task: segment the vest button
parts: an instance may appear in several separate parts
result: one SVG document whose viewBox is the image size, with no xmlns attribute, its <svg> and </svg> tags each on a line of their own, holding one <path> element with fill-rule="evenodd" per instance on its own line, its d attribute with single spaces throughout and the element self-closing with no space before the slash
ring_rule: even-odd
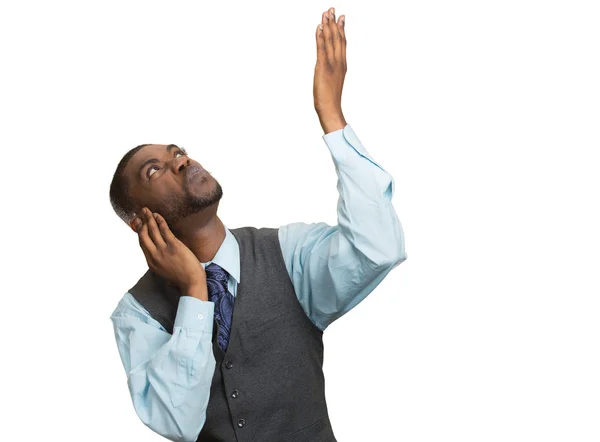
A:
<svg viewBox="0 0 600 442">
<path fill-rule="evenodd" d="M 232 398 L 234 398 L 238 397 L 239 393 L 237 389 L 235 391 L 234 389 L 231 395 Z"/>
<path fill-rule="evenodd" d="M 241 428 L 242 427 L 245 425 L 245 420 L 243 419 L 238 419 L 237 425 Z"/>
<path fill-rule="evenodd" d="M 226 361 L 225 365 L 227 369 L 231 369 L 233 367 L 233 363 L 232 362 L 228 360 L 229 361 Z"/>
</svg>

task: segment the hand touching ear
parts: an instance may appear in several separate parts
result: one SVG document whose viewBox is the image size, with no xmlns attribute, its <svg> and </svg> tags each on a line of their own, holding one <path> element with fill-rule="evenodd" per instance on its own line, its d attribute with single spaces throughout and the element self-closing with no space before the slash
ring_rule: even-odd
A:
<svg viewBox="0 0 600 442">
<path fill-rule="evenodd" d="M 139 237 L 139 242 L 149 267 L 152 271 L 165 279 L 170 283 L 178 287 L 183 295 L 189 295 L 208 301 L 208 293 L 205 270 L 193 252 L 173 234 L 163 217 L 157 213 L 152 213 L 148 208 L 143 208 L 141 218 L 135 218 L 132 224 Z"/>
</svg>

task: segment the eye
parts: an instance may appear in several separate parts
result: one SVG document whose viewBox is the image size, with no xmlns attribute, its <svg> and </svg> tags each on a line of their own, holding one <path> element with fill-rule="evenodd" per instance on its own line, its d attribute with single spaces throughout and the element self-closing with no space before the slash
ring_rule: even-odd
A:
<svg viewBox="0 0 600 442">
<path fill-rule="evenodd" d="M 147 173 L 148 178 L 149 178 L 153 175 L 152 174 L 153 169 L 156 170 L 160 169 L 157 167 L 159 166 L 153 165 L 148 168 Z M 176 153 L 175 158 L 177 158 L 177 155 L 187 155 L 187 152 L 183 150 L 180 150 Z M 154 169 L 155 168 L 157 169 Z"/>
</svg>

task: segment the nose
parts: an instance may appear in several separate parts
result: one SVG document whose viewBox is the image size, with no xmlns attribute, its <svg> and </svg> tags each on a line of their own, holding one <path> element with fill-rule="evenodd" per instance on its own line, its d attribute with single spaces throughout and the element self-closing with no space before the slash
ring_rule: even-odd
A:
<svg viewBox="0 0 600 442">
<path fill-rule="evenodd" d="M 185 156 L 182 155 L 182 156 L 173 160 L 171 165 L 173 174 L 177 174 L 183 171 L 189 164 L 189 157 Z"/>
</svg>

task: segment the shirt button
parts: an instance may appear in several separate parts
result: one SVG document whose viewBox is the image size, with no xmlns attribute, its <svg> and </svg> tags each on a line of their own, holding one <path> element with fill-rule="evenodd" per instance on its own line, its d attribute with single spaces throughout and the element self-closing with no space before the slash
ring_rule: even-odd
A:
<svg viewBox="0 0 600 442">
<path fill-rule="evenodd" d="M 227 369 L 231 369 L 233 367 L 233 363 L 232 362 L 228 360 L 225 365 Z"/>
<path fill-rule="evenodd" d="M 238 419 L 238 420 L 237 424 L 240 428 L 244 426 L 246 422 L 244 419 Z"/>
<path fill-rule="evenodd" d="M 199 313 L 197 316 L 199 320 L 203 319 L 203 317 L 204 317 L 202 313 Z"/>
<path fill-rule="evenodd" d="M 231 395 L 232 398 L 234 398 L 238 397 L 239 393 L 237 389 L 235 391 L 234 389 Z"/>
</svg>

